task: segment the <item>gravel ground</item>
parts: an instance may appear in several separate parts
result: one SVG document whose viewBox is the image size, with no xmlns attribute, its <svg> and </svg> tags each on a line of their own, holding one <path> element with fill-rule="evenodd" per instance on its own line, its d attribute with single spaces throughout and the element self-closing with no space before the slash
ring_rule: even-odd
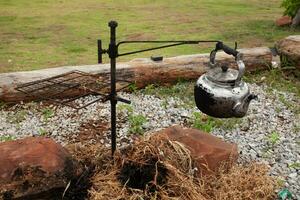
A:
<svg viewBox="0 0 300 200">
<path fill-rule="evenodd" d="M 224 140 L 237 143 L 240 151 L 240 158 L 239 162 L 247 162 L 253 160 L 268 164 L 271 167 L 270 174 L 278 178 L 281 183 L 293 193 L 296 199 L 300 199 L 300 116 L 293 111 L 295 107 L 299 108 L 300 102 L 298 97 L 293 94 L 280 92 L 267 87 L 266 85 L 262 85 L 250 84 L 251 91 L 259 95 L 259 99 L 251 102 L 247 116 L 243 118 L 231 129 L 216 127 L 212 130 L 212 134 L 224 139 Z M 31 135 L 49 135 L 64 145 L 76 139 L 80 125 L 88 121 L 100 120 L 106 123 L 110 118 L 109 103 L 97 103 L 85 109 L 76 112 L 72 109 L 67 107 L 57 107 L 53 105 L 47 106 L 35 103 L 27 103 L 0 110 L 0 136 L 2 140 L 13 138 L 20 138 Z M 131 136 L 127 134 L 130 129 L 129 116 L 143 115 L 148 120 L 142 126 L 145 133 L 175 124 L 179 124 L 189 126 L 194 112 L 199 112 L 196 107 L 182 106 L 185 104 L 179 99 L 174 97 L 164 98 L 139 93 L 133 94 L 123 93 L 119 96 L 129 99 L 134 103 L 129 107 L 119 103 L 118 106 L 118 145 L 124 145 L 132 140 Z M 109 139 L 108 130 L 105 137 L 99 141 L 109 146 Z M 78 100 L 79 104 L 95 98 L 91 96 Z M 97 142 L 94 138 L 88 142 Z M 229 120 L 224 123 L 230 123 Z"/>
</svg>

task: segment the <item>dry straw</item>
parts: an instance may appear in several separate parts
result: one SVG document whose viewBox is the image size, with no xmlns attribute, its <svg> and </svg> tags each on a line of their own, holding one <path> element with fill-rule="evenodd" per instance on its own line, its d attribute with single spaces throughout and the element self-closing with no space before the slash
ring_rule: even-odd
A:
<svg viewBox="0 0 300 200">
<path fill-rule="evenodd" d="M 76 158 L 89 164 L 95 166 L 94 173 L 91 179 L 92 185 L 89 191 L 89 199 L 96 200 L 200 200 L 235 200 L 239 199 L 248 200 L 270 200 L 275 198 L 276 181 L 271 178 L 268 174 L 268 168 L 264 165 L 254 163 L 242 166 L 238 165 L 234 165 L 231 169 L 222 170 L 210 176 L 202 177 L 196 177 L 194 163 L 189 150 L 182 144 L 178 142 L 169 140 L 164 135 L 154 135 L 148 139 L 142 140 L 130 146 L 117 152 L 113 160 L 110 158 L 110 150 L 97 145 L 93 146 L 74 149 L 71 150 Z"/>
</svg>

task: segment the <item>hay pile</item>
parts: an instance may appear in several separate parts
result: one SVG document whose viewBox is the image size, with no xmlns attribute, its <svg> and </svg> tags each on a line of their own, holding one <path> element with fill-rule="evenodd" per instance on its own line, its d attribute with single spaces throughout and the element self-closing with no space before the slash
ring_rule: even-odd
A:
<svg viewBox="0 0 300 200">
<path fill-rule="evenodd" d="M 235 165 L 229 170 L 221 170 L 217 173 L 208 177 L 194 177 L 196 168 L 193 167 L 193 160 L 188 149 L 180 143 L 175 141 L 171 141 L 161 135 L 155 135 L 146 140 L 140 141 L 131 146 L 121 150 L 115 154 L 114 160 L 111 159 L 110 150 L 97 145 L 89 147 L 79 148 L 71 148 L 70 151 L 74 154 L 76 158 L 93 166 L 93 174 L 90 180 L 92 185 L 89 190 L 88 199 L 97 200 L 154 200 L 158 199 L 163 200 L 170 200 L 174 199 L 185 200 L 205 200 L 207 199 L 224 200 L 228 199 L 233 200 L 238 199 L 249 200 L 264 199 L 266 200 L 275 198 L 276 183 L 271 177 L 266 174 L 268 170 L 266 166 L 258 164 L 250 164 L 246 166 L 241 166 Z"/>
</svg>

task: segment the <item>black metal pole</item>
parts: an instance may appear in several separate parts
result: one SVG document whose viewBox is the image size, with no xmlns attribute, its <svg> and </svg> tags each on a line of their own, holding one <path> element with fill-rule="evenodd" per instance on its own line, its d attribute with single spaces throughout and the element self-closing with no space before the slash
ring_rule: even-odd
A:
<svg viewBox="0 0 300 200">
<path fill-rule="evenodd" d="M 111 67 L 110 76 L 111 74 L 111 91 L 110 95 L 111 109 L 111 144 L 112 156 L 113 156 L 116 149 L 116 108 L 117 100 L 116 95 L 117 97 L 116 90 L 116 59 L 117 55 L 116 36 L 116 28 L 118 25 L 116 21 L 111 21 L 107 24 L 110 28 L 110 40 L 109 49 L 108 51 L 110 59 Z"/>
<path fill-rule="evenodd" d="M 102 41 L 100 40 L 97 41 L 98 51 L 98 64 L 101 64 L 102 62 Z"/>
</svg>

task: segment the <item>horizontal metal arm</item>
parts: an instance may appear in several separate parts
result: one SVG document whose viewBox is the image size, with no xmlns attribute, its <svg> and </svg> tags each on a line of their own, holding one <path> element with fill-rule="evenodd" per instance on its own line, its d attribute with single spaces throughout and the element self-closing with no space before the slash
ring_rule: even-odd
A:
<svg viewBox="0 0 300 200">
<path fill-rule="evenodd" d="M 175 44 L 165 45 L 157 47 L 150 48 L 141 50 L 134 51 L 120 54 L 117 55 L 118 57 L 123 56 L 134 54 L 143 52 L 155 50 L 165 48 L 176 46 L 182 45 L 185 43 L 177 43 Z"/>
<path fill-rule="evenodd" d="M 177 40 L 173 41 L 172 40 L 170 41 L 123 41 L 119 42 L 116 46 L 117 48 L 122 44 L 139 43 L 175 43 L 173 44 L 165 45 L 157 47 L 150 48 L 146 49 L 129 52 L 124 53 L 120 54 L 117 55 L 117 57 L 134 54 L 143 52 L 155 50 L 165 48 L 182 45 L 189 44 L 209 43 L 215 43 L 220 41 L 214 40 L 201 40 L 181 41 L 182 40 L 176 41 Z"/>
</svg>

